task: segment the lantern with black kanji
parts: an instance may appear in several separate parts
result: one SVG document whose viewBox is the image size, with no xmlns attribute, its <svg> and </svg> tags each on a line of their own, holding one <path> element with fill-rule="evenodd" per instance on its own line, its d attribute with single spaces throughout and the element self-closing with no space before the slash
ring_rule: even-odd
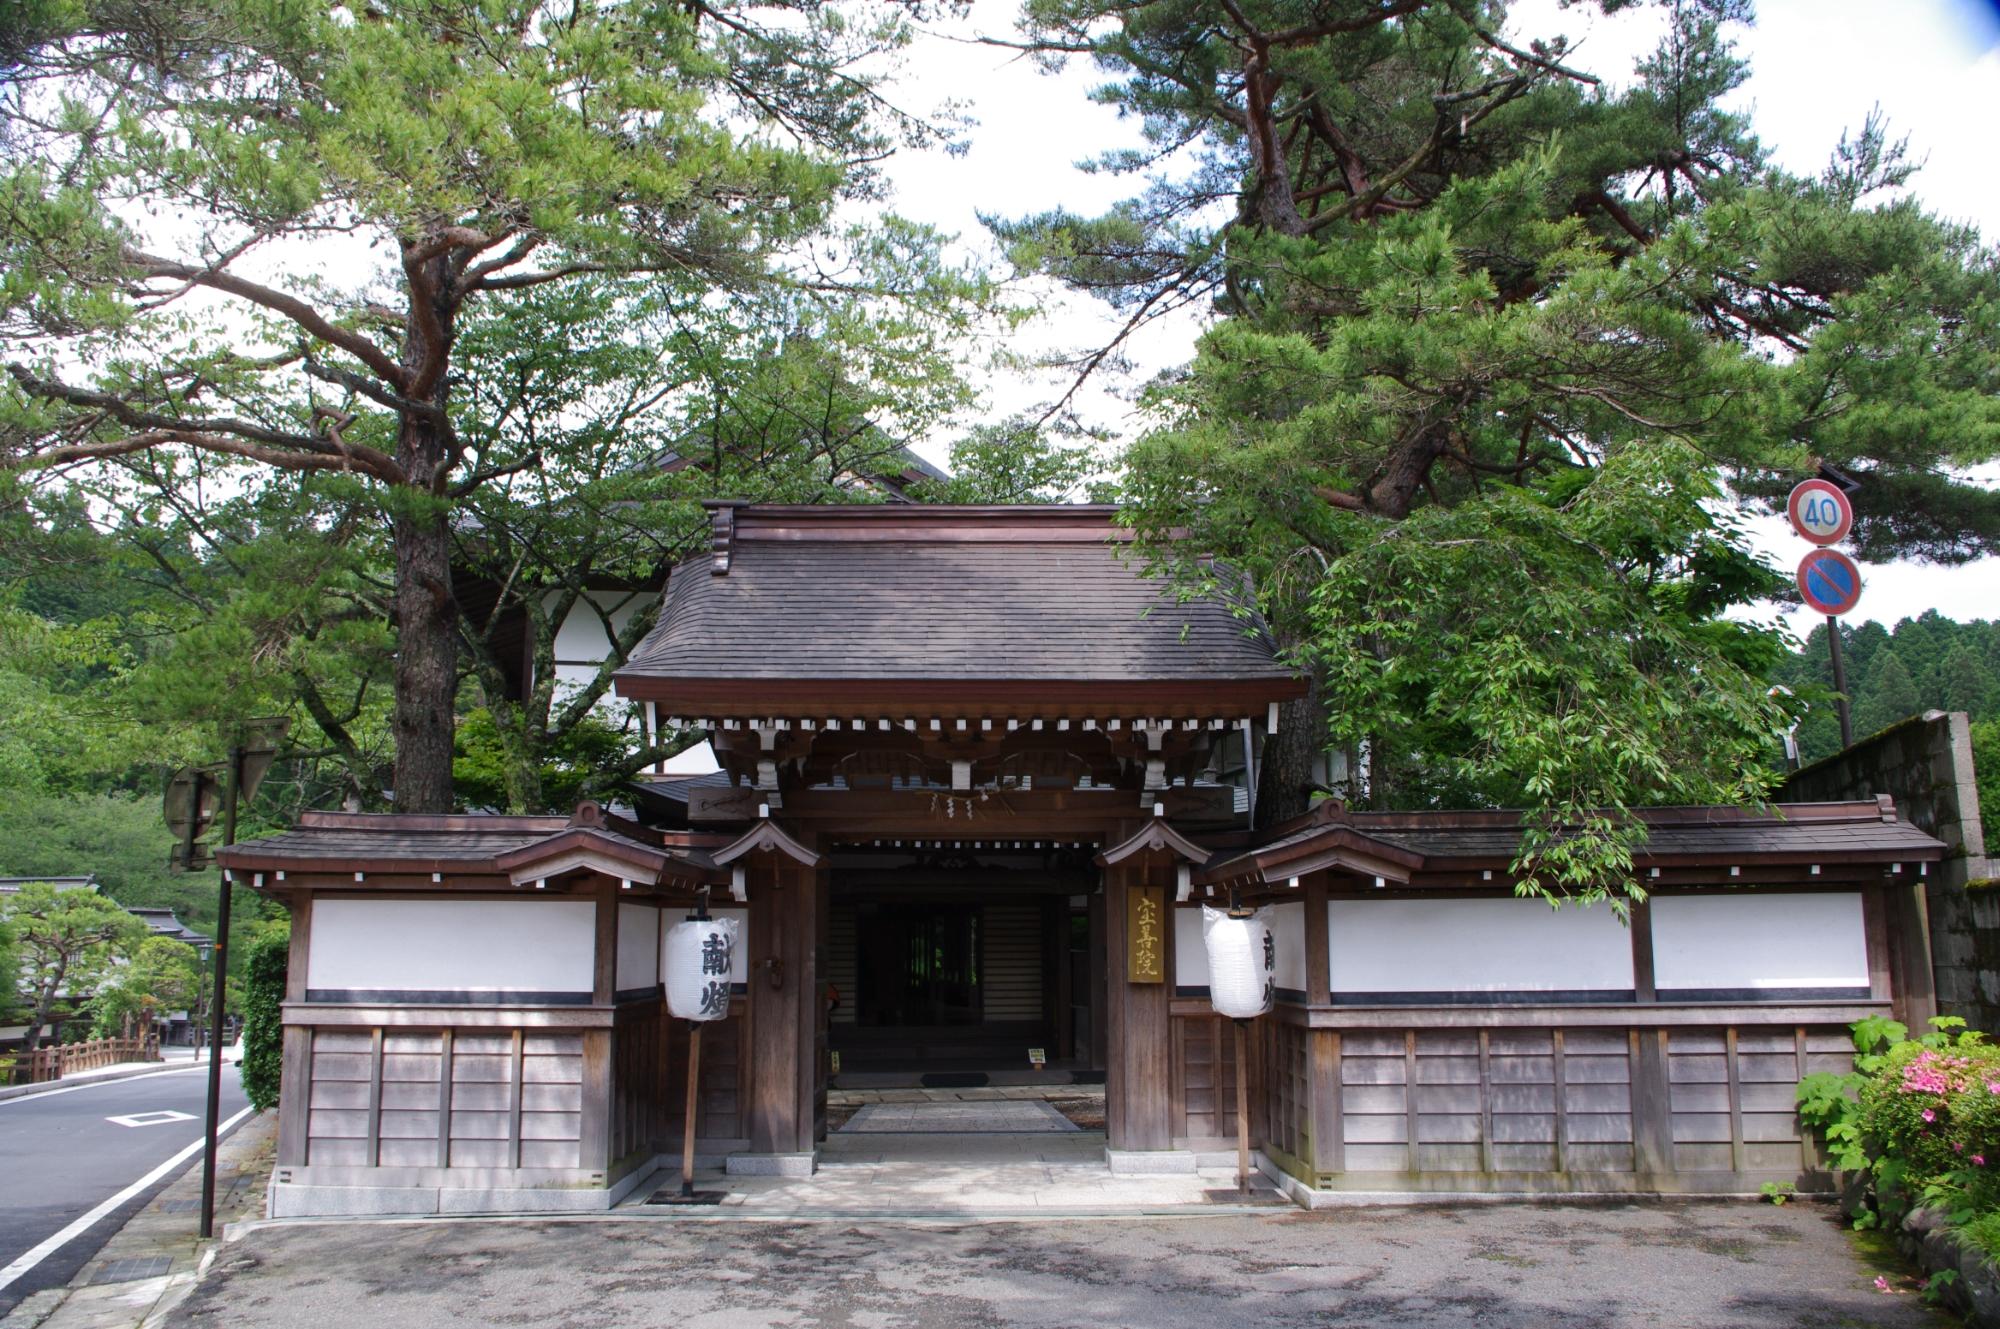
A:
<svg viewBox="0 0 2000 1329">
<path fill-rule="evenodd" d="M 690 918 L 669 929 L 666 945 L 666 995 L 670 1013 L 675 1017 L 704 1022 L 725 1019 L 729 1012 L 732 979 L 740 921 L 733 918 Z"/>
</svg>

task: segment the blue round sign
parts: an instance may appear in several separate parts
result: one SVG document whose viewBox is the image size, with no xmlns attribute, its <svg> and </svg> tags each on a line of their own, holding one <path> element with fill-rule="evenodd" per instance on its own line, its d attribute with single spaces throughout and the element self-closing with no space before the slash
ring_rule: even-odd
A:
<svg viewBox="0 0 2000 1329">
<path fill-rule="evenodd" d="M 1819 612 L 1832 616 L 1842 615 L 1852 609 L 1858 601 L 1862 588 L 1861 572 L 1851 558 L 1837 550 L 1821 548 L 1809 552 L 1799 564 L 1796 576 L 1797 585 L 1806 604 Z"/>
</svg>

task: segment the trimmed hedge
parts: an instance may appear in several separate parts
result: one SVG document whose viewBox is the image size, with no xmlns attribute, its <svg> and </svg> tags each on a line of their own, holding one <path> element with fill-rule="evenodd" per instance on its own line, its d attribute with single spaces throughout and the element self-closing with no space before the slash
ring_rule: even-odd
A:
<svg viewBox="0 0 2000 1329">
<path fill-rule="evenodd" d="M 282 1003 L 285 995 L 289 945 L 289 923 L 263 929 L 248 942 L 241 1013 L 244 1021 L 242 1060 L 239 1068 L 242 1085 L 252 1106 L 263 1112 L 279 1102 L 282 1059 Z"/>
</svg>

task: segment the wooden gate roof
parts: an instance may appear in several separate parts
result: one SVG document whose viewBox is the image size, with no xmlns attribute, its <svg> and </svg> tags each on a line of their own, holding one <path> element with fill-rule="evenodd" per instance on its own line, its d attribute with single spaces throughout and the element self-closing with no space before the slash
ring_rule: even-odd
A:
<svg viewBox="0 0 2000 1329">
<path fill-rule="evenodd" d="M 1256 617 L 1213 597 L 1182 602 L 1160 580 L 1144 577 L 1110 506 L 951 507 L 911 505 L 772 507 L 717 504 L 713 551 L 673 570 L 657 625 L 616 677 L 619 693 L 681 715 L 848 714 L 916 706 L 915 715 L 993 713 L 996 705 L 1056 701 L 1113 714 L 1261 715 L 1268 704 L 1304 691 Z"/>
</svg>

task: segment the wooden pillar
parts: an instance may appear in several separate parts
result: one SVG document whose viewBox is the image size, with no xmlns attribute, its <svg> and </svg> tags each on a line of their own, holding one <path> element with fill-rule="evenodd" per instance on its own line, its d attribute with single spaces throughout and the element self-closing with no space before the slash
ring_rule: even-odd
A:
<svg viewBox="0 0 2000 1329">
<path fill-rule="evenodd" d="M 1070 913 L 1067 896 L 1047 895 L 1042 898 L 1042 922 L 1044 938 L 1044 964 L 1045 1038 L 1051 1058 L 1058 1063 L 1068 1063 L 1076 1053 L 1071 1007 L 1073 1002 L 1070 951 Z"/>
<path fill-rule="evenodd" d="M 1088 903 L 1087 967 L 1088 1046 L 1078 1051 L 1085 1056 L 1091 1069 L 1108 1073 L 1109 1023 L 1108 1000 L 1109 972 L 1109 948 L 1107 914 L 1108 887 L 1091 894 Z"/>
<path fill-rule="evenodd" d="M 614 1158 L 614 1122 L 617 1098 L 614 1070 L 614 1031 L 610 1028 L 592 1028 L 582 1032 L 582 1107 L 579 1128 L 581 1168 L 604 1175 L 608 1181 Z M 592 1005 L 607 1010 L 614 1008 L 619 904 L 617 881 L 601 877 L 590 889 L 595 905 L 595 945 L 592 985 Z M 514 1097 L 514 1111 L 518 1113 L 522 1086 L 517 1082 Z"/>
<path fill-rule="evenodd" d="M 1105 868 L 1109 1023 L 1107 1098 L 1107 1144 L 1118 1151 L 1165 1150 L 1171 1148 L 1171 1081 L 1170 973 L 1155 982 L 1130 982 L 1128 910 L 1133 892 L 1151 889 L 1162 902 L 1162 927 L 1171 928 L 1170 906 L 1174 890 L 1173 864 L 1150 861 L 1160 857 L 1146 853 Z"/>
<path fill-rule="evenodd" d="M 817 967 L 818 918 L 826 890 L 826 873 L 769 853 L 758 853 L 746 860 L 750 911 L 748 992 L 751 1065 L 748 1128 L 751 1153 L 772 1154 L 808 1153 L 813 1150 L 824 1021 L 823 982 Z"/>
<path fill-rule="evenodd" d="M 1308 1029 L 1304 1033 L 1307 1051 L 1309 1149 L 1305 1161 L 1317 1175 L 1344 1172 L 1344 1143 L 1340 1075 L 1340 1034 L 1338 1030 Z M 1308 1010 L 1331 1004 L 1331 983 L 1326 872 L 1311 875 L 1305 883 L 1304 925 Z"/>
<path fill-rule="evenodd" d="M 278 1166 L 299 1166 L 306 1165 L 312 1032 L 311 1028 L 290 1023 L 295 1013 L 286 1011 L 282 1033 L 280 1098 L 278 1114 L 279 1136 L 276 1162 Z M 288 951 L 285 1002 L 305 1002 L 309 978 L 308 965 L 312 911 L 312 893 L 300 891 L 290 900 L 291 926 Z"/>
<path fill-rule="evenodd" d="M 1892 878 L 1881 888 L 1887 923 L 1889 960 L 1893 1002 L 1892 1013 L 1915 1033 L 1926 1032 L 1929 1019 L 1937 1013 L 1930 944 L 1927 903 L 1922 879 L 1906 874 Z"/>
</svg>

